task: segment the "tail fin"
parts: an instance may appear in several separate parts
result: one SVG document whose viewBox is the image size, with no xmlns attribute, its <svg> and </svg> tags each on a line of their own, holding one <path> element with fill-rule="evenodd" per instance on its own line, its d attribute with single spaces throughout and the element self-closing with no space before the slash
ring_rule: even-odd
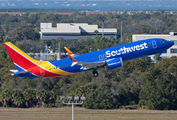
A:
<svg viewBox="0 0 177 120">
<path fill-rule="evenodd" d="M 71 55 L 75 55 L 66 47 L 64 47 L 68 54 Z"/>
<path fill-rule="evenodd" d="M 15 65 L 18 70 L 18 72 L 21 72 L 25 70 L 26 71 L 30 68 L 35 67 L 37 62 L 39 61 L 33 59 L 25 53 L 10 42 L 6 42 L 8 43 L 4 43 L 4 45 L 10 56 Z"/>
</svg>

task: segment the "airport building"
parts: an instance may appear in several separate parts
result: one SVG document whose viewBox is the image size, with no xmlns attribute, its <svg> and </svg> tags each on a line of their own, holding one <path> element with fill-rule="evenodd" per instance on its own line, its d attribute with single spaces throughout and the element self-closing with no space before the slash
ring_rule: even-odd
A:
<svg viewBox="0 0 177 120">
<path fill-rule="evenodd" d="M 165 58 L 169 58 L 173 56 L 177 56 L 177 32 L 171 32 L 168 34 L 149 34 L 151 35 L 147 34 L 134 34 L 133 33 L 132 38 L 133 43 L 134 41 L 138 41 L 152 38 L 162 38 L 166 40 L 173 41 L 174 43 L 174 45 L 166 51 L 159 56 L 163 59 Z M 151 60 L 154 60 L 153 56 L 155 55 L 150 55 L 152 56 L 148 56 L 151 57 Z"/>
<path fill-rule="evenodd" d="M 84 37 L 86 36 L 91 38 L 93 40 L 96 35 L 101 36 L 103 35 L 104 37 L 109 38 L 112 36 L 113 37 L 116 39 L 117 39 L 117 29 L 115 28 L 98 28 L 98 25 L 88 25 L 88 23 L 57 23 L 57 25 L 56 27 L 52 27 L 52 23 L 40 23 L 40 38 L 43 40 L 47 40 L 58 39 L 60 37 L 65 38 L 63 39 L 77 40 L 79 36 L 80 37 Z M 96 30 L 99 32 L 95 33 L 95 31 Z"/>
</svg>

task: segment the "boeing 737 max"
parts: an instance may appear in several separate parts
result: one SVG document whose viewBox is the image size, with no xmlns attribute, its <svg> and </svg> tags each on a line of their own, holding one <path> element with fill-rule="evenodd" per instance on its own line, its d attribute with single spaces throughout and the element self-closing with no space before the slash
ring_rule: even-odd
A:
<svg viewBox="0 0 177 120">
<path fill-rule="evenodd" d="M 66 51 L 68 52 L 69 58 L 63 59 L 56 61 L 38 61 L 33 59 L 25 53 L 11 43 L 10 42 L 4 43 L 4 45 L 13 61 L 17 69 L 18 70 L 9 70 L 14 73 L 11 75 L 18 77 L 39 78 L 45 77 L 46 78 L 53 77 L 57 77 L 69 75 L 80 72 L 89 70 L 93 70 L 93 74 L 95 77 L 99 75 L 98 74 L 97 69 L 102 67 L 107 66 L 109 70 L 123 66 L 123 62 L 129 60 L 145 56 L 152 55 L 152 54 L 161 53 L 171 47 L 174 43 L 171 41 L 167 41 L 163 39 L 159 38 L 153 38 L 155 39 L 150 39 L 134 42 L 121 45 L 101 50 L 88 53 L 76 56 L 70 51 L 65 47 Z"/>
</svg>

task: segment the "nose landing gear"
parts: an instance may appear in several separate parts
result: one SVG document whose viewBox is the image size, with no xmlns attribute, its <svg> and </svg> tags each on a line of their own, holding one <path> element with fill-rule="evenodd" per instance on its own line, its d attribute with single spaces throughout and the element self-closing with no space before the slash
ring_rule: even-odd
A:
<svg viewBox="0 0 177 120">
<path fill-rule="evenodd" d="M 95 69 L 93 72 L 94 77 L 98 77 L 98 73 Z"/>
</svg>

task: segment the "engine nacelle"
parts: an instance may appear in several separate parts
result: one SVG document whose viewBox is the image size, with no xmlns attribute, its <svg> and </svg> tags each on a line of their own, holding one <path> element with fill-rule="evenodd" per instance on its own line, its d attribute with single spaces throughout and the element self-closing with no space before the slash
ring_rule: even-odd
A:
<svg viewBox="0 0 177 120">
<path fill-rule="evenodd" d="M 111 70 L 109 69 L 114 69 L 120 67 L 124 66 L 123 65 L 123 63 L 122 58 L 115 58 L 107 62 L 108 69 Z"/>
</svg>

